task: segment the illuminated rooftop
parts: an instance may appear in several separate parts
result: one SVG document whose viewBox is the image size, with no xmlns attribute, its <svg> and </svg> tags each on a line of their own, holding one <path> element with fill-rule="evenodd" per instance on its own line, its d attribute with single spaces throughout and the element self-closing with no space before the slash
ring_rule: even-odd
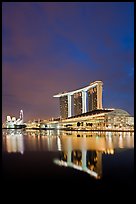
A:
<svg viewBox="0 0 136 204">
<path fill-rule="evenodd" d="M 130 115 L 127 111 L 120 109 L 116 109 L 114 110 L 108 114 L 112 115 L 121 115 L 130 116 Z"/>
<path fill-rule="evenodd" d="M 79 115 L 75 115 L 68 118 L 68 119 L 82 117 L 89 116 L 98 114 L 103 113 L 113 112 L 115 109 L 95 109 L 97 110 L 93 110 L 89 112 L 83 113 Z"/>
<path fill-rule="evenodd" d="M 94 87 L 98 85 L 98 84 L 102 84 L 103 86 L 103 82 L 101 81 L 96 81 L 91 83 L 90 84 L 90 85 L 76 90 L 68 92 L 63 92 L 53 96 L 54 97 L 58 97 L 65 96 L 69 94 L 70 95 L 72 95 L 76 93 L 89 90 L 89 89 Z"/>
</svg>

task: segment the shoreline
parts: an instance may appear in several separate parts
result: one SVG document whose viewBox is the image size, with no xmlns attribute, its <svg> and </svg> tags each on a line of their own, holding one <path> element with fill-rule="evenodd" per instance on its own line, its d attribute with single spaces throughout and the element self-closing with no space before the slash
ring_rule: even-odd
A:
<svg viewBox="0 0 136 204">
<path fill-rule="evenodd" d="M 67 131 L 72 131 L 81 132 L 79 131 L 84 132 L 82 131 L 89 132 L 97 132 L 95 131 L 102 132 L 134 132 L 134 130 L 123 130 L 109 129 L 104 130 L 102 129 L 93 129 L 87 130 L 89 129 L 74 129 L 62 128 L 58 129 L 54 128 L 26 128 L 28 127 L 24 128 L 8 128 L 4 127 L 1 129 L 5 129 L 9 130 L 7 129 L 12 130 L 21 130 L 19 129 L 24 130 L 40 130 L 38 131 L 43 130 L 54 130 L 54 131 L 58 130 L 62 131 L 60 130 Z"/>
</svg>

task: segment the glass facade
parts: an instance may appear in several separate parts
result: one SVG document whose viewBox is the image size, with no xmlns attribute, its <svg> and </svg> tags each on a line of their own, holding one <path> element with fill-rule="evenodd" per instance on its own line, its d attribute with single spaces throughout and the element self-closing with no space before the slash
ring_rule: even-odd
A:
<svg viewBox="0 0 136 204">
<path fill-rule="evenodd" d="M 74 115 L 78 115 L 82 114 L 82 92 L 78 92 L 80 93 L 75 93 L 74 96 Z"/>
<path fill-rule="evenodd" d="M 67 128 L 68 126 L 70 130 L 71 129 L 78 130 L 76 129 L 85 130 L 115 130 L 119 131 L 124 130 L 130 131 L 131 129 L 133 132 L 134 128 L 134 117 L 125 111 L 121 109 L 116 109 L 107 113 L 108 112 L 98 113 L 86 116 L 78 116 L 70 119 L 64 120 L 61 123 L 61 127 L 63 128 Z"/>
<path fill-rule="evenodd" d="M 68 116 L 68 96 L 66 95 L 61 97 L 60 98 L 60 112 L 61 118 L 67 118 Z"/>
<path fill-rule="evenodd" d="M 97 109 L 97 87 L 95 87 L 88 90 L 88 110 L 89 112 L 93 110 Z"/>
<path fill-rule="evenodd" d="M 82 114 L 83 113 L 89 112 L 93 110 L 100 109 L 102 109 L 102 90 L 103 82 L 101 81 L 96 81 L 91 83 L 90 82 L 89 86 L 81 88 L 80 89 L 68 92 L 63 92 L 56 95 L 54 95 L 54 97 L 58 97 L 60 98 L 61 116 L 63 118 L 71 117 L 72 116 L 72 112 L 75 116 Z M 70 100 L 74 97 L 74 101 Z M 66 112 L 64 115 L 64 110 L 66 110 Z M 64 104 L 64 108 L 63 106 Z"/>
</svg>

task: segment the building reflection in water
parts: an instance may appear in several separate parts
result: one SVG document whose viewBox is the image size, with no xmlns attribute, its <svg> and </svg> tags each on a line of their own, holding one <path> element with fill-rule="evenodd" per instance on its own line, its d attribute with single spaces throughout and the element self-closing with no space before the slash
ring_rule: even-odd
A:
<svg viewBox="0 0 136 204">
<path fill-rule="evenodd" d="M 60 156 L 60 159 L 54 159 L 54 163 L 58 165 L 67 167 L 71 167 L 78 170 L 83 171 L 89 174 L 97 179 L 101 178 L 102 174 L 102 152 L 96 151 L 91 151 L 81 150 L 83 151 L 77 150 L 73 150 L 75 151 L 62 152 Z"/>
<path fill-rule="evenodd" d="M 102 133 L 98 133 L 92 132 L 94 133 L 76 133 L 75 138 L 74 136 L 74 132 L 70 137 L 69 135 L 65 136 L 58 137 L 58 140 L 62 140 L 61 141 L 61 149 L 60 158 L 58 158 L 54 159 L 54 163 L 60 166 L 69 167 L 88 173 L 91 176 L 95 177 L 96 179 L 100 179 L 102 176 L 102 155 L 105 154 L 110 154 L 114 155 L 116 149 L 130 148 L 134 148 L 134 133 L 130 132 L 128 133 L 124 132 L 114 133 L 110 132 Z"/>
<path fill-rule="evenodd" d="M 70 167 L 87 173 L 99 180 L 102 176 L 102 154 L 110 154 L 114 155 L 117 149 L 134 148 L 134 132 L 77 132 L 55 131 L 51 130 L 45 131 L 33 131 L 23 132 L 20 130 L 10 130 L 3 133 L 3 151 L 9 152 L 19 152 L 24 153 L 24 146 L 26 151 L 51 151 L 58 152 L 58 156 L 54 159 L 54 163 L 61 166 Z"/>
<path fill-rule="evenodd" d="M 5 132 L 3 139 L 3 149 L 7 151 L 9 153 L 16 152 L 20 152 L 22 155 L 24 152 L 24 146 L 23 135 L 21 130 L 9 129 Z"/>
</svg>

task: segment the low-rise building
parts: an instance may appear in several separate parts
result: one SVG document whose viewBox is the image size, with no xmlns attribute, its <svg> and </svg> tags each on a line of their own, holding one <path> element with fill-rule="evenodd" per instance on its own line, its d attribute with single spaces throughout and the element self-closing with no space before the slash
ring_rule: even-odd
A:
<svg viewBox="0 0 136 204">
<path fill-rule="evenodd" d="M 83 114 L 66 119 L 63 119 L 59 121 L 51 121 L 47 123 L 47 127 L 55 129 L 60 129 L 87 130 L 125 130 L 123 131 L 130 130 L 134 130 L 134 117 L 124 110 L 120 109 L 113 109 L 111 110 L 105 109 L 101 110 L 97 110 L 93 111 Z"/>
</svg>

